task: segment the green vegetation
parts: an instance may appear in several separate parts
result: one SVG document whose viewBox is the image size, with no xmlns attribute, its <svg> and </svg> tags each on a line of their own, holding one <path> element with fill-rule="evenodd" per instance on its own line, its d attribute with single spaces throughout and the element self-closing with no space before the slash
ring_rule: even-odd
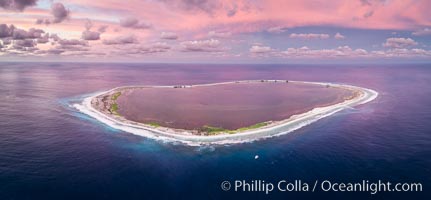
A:
<svg viewBox="0 0 431 200">
<path fill-rule="evenodd" d="M 199 130 L 197 131 L 209 133 L 207 134 L 212 135 L 219 133 L 224 132 L 231 134 L 248 130 L 260 128 L 270 124 L 270 122 L 262 122 L 250 126 L 244 127 L 238 129 L 232 130 L 225 129 L 221 127 L 215 127 L 207 125 L 204 126 L 198 129 Z"/>
<path fill-rule="evenodd" d="M 234 132 L 232 133 L 236 132 L 239 132 L 248 130 L 260 128 L 265 126 L 269 124 L 271 122 L 260 122 L 262 123 L 258 123 L 247 127 L 243 127 L 235 130 L 233 130 Z"/>
<path fill-rule="evenodd" d="M 215 127 L 207 125 L 206 125 L 202 127 L 197 131 L 204 132 L 205 132 L 211 135 L 211 134 L 215 134 L 217 133 L 229 131 L 229 130 L 219 127 Z"/>
<path fill-rule="evenodd" d="M 109 109 L 111 113 L 116 114 L 114 115 L 119 115 L 118 110 L 118 104 L 114 103 L 115 104 L 111 104 L 110 109 Z"/>
<path fill-rule="evenodd" d="M 115 93 L 111 96 L 111 100 L 114 101 L 110 106 L 109 110 L 112 114 L 119 115 L 121 115 L 118 112 L 118 104 L 115 102 L 121 94 L 121 92 L 117 92 Z"/>
<path fill-rule="evenodd" d="M 116 101 L 121 94 L 121 92 L 118 92 L 114 93 L 111 97 L 112 100 L 115 101 Z"/>
<path fill-rule="evenodd" d="M 149 122 L 145 124 L 155 127 L 156 127 L 156 128 L 161 126 L 159 123 L 155 122 Z"/>
</svg>

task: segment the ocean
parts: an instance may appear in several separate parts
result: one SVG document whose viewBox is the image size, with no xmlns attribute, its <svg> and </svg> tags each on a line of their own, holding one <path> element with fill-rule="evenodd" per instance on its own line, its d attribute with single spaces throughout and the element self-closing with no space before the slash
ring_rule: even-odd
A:
<svg viewBox="0 0 431 200">
<path fill-rule="evenodd" d="M 286 199 L 290 198 L 303 199 L 329 198 L 334 199 L 430 199 L 431 192 L 431 64 L 380 64 L 323 65 L 181 64 L 50 63 L 0 63 L 0 199 L 248 199 L 263 198 Z M 248 143 L 228 145 L 189 146 L 179 143 L 158 141 L 120 131 L 109 127 L 79 112 L 71 106 L 90 94 L 125 85 L 159 85 L 198 84 L 251 79 L 275 79 L 343 83 L 372 89 L 379 92 L 379 96 L 373 101 L 355 108 L 347 109 L 285 135 Z M 267 194 L 262 191 L 234 191 L 234 182 L 243 180 L 250 183 L 256 179 L 272 184 L 284 180 L 290 182 L 299 181 L 312 184 L 326 180 L 333 182 L 356 183 L 365 180 L 372 182 L 382 181 L 396 183 L 422 183 L 422 192 L 358 192 L 292 191 L 288 192 L 274 191 Z M 222 181 L 228 181 L 233 185 L 228 192 L 221 188 Z"/>
</svg>

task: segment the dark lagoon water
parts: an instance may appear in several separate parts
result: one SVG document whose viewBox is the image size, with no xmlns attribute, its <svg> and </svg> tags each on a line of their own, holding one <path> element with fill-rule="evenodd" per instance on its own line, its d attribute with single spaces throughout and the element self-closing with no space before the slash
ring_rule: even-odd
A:
<svg viewBox="0 0 431 200">
<path fill-rule="evenodd" d="M 135 64 L 10 63 L 2 63 L 0 67 L 0 199 L 208 199 L 303 198 L 314 199 L 321 198 L 344 199 L 430 199 L 431 190 L 431 66 L 426 64 L 392 65 L 335 65 L 259 65 Z M 164 85 L 208 83 L 246 79 L 283 79 L 345 83 L 375 89 L 381 94 L 374 102 L 341 112 L 283 136 L 238 145 L 192 147 L 148 139 L 112 129 L 78 112 L 69 105 L 82 99 L 83 95 L 123 85 Z M 418 182 L 423 184 L 423 192 L 383 192 L 372 195 L 368 192 L 273 192 L 267 195 L 262 192 L 245 192 L 223 191 L 220 187 L 221 181 L 250 180 L 262 180 L 276 183 L 281 180 L 297 180 L 313 184 L 315 180 L 326 180 L 342 182 L 359 182 L 363 180 L 401 182 Z"/>
<path fill-rule="evenodd" d="M 232 130 L 253 125 L 263 122 L 284 120 L 295 114 L 304 113 L 316 107 L 331 105 L 344 101 L 344 98 L 353 97 L 353 91 L 335 87 L 326 87 L 323 85 L 296 83 L 280 82 L 266 82 L 236 83 L 206 86 L 194 86 L 187 88 L 152 88 L 146 87 L 123 90 L 117 100 L 118 112 L 127 119 L 134 121 L 146 123 L 156 123 L 166 127 L 178 128 L 191 130 L 209 126 Z"/>
</svg>

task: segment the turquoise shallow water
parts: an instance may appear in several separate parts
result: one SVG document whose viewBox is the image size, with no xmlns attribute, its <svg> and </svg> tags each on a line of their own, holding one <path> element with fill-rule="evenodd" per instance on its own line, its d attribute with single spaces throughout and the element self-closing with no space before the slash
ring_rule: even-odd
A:
<svg viewBox="0 0 431 200">
<path fill-rule="evenodd" d="M 207 199 L 234 198 L 238 199 L 263 198 L 309 198 L 358 199 L 371 198 L 404 199 L 426 199 L 430 196 L 431 164 L 431 69 L 429 65 L 357 65 L 353 66 L 295 65 L 210 65 L 160 64 L 82 64 L 60 63 L 2 63 L 0 70 L 0 199 L 148 199 L 170 199 L 174 198 Z M 110 128 L 68 106 L 82 99 L 84 95 L 123 85 L 159 85 L 194 84 L 249 79 L 283 79 L 345 83 L 377 90 L 381 94 L 375 101 L 357 108 L 343 111 L 286 135 L 239 145 L 191 147 L 178 144 L 160 142 L 133 135 Z M 404 192 L 380 193 L 373 196 L 366 192 L 344 193 L 316 192 L 275 192 L 268 195 L 261 192 L 226 192 L 220 189 L 221 181 L 244 180 L 276 181 L 283 179 L 291 180 L 300 179 L 304 182 L 327 179 L 337 181 L 384 180 L 394 182 L 421 182 L 424 186 L 424 192 Z"/>
</svg>

